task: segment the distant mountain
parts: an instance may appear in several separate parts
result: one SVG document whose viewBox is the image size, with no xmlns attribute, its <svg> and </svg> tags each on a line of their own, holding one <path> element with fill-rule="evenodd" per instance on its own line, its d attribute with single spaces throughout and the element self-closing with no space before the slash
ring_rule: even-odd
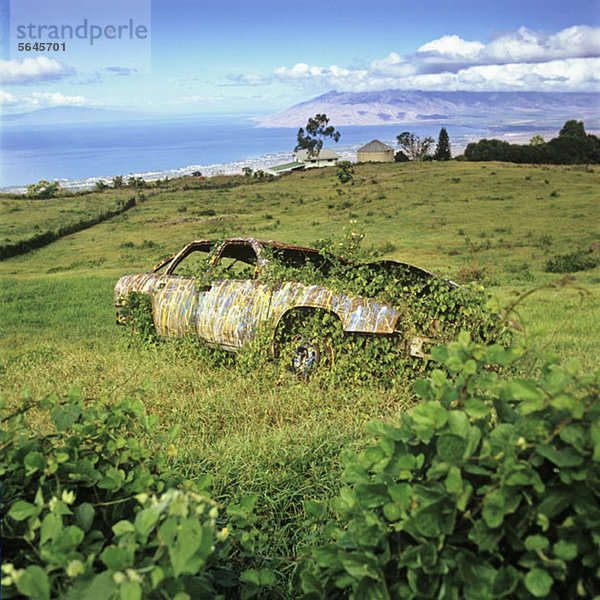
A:
<svg viewBox="0 0 600 600">
<path fill-rule="evenodd" d="M 491 129 L 498 128 L 504 131 L 526 129 L 551 129 L 562 126 L 567 119 L 583 120 L 587 129 L 600 129 L 600 93 L 492 92 L 435 92 L 391 90 L 364 92 L 340 92 L 332 91 L 274 114 L 256 118 L 261 127 L 305 127 L 308 118 L 318 113 L 326 113 L 334 126 L 405 124 L 435 124 L 485 127 Z"/>
<path fill-rule="evenodd" d="M 152 115 L 137 112 L 73 106 L 61 106 L 36 110 L 24 113 L 4 114 L 0 117 L 1 121 L 6 124 L 17 124 L 22 125 L 27 124 L 36 125 L 91 122 L 116 121 L 129 120 L 151 117 Z"/>
</svg>

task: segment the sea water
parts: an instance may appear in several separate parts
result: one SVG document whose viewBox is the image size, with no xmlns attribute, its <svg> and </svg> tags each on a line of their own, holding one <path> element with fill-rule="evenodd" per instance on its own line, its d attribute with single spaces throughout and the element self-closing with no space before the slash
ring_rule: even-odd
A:
<svg viewBox="0 0 600 600">
<path fill-rule="evenodd" d="M 28 184 L 43 180 L 58 180 L 63 186 L 78 189 L 90 187 L 100 178 L 108 181 L 115 176 L 141 176 L 149 180 L 186 174 L 199 170 L 205 175 L 240 173 L 244 166 L 263 169 L 292 159 L 292 152 L 296 142 L 297 128 L 260 128 L 249 118 L 189 118 L 158 118 L 127 121 L 45 124 L 3 124 L 1 137 L 2 157 L 0 173 L 0 187 L 6 191 L 22 191 Z M 337 127 L 342 137 L 337 145 L 328 141 L 325 145 L 331 147 L 345 159 L 356 160 L 356 149 L 374 139 L 379 139 L 397 149 L 396 136 L 406 130 L 436 138 L 441 125 L 421 125 L 417 127 L 404 125 L 360 126 Z M 452 144 L 462 144 L 469 139 L 476 139 L 485 132 L 470 128 L 447 127 Z"/>
</svg>

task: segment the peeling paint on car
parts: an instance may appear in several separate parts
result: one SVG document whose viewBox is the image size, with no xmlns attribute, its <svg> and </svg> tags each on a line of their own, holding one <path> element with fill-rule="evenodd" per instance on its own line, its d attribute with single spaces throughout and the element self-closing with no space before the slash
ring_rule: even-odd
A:
<svg viewBox="0 0 600 600">
<path fill-rule="evenodd" d="M 335 291 L 326 287 L 295 282 L 270 282 L 267 277 L 269 262 L 262 249 L 274 248 L 304 256 L 316 257 L 320 251 L 310 248 L 248 238 L 237 238 L 219 243 L 203 240 L 192 242 L 177 253 L 162 261 L 148 273 L 124 276 L 115 285 L 115 305 L 119 308 L 132 291 L 151 295 L 153 317 L 158 335 L 169 337 L 184 337 L 192 333 L 205 340 L 228 349 L 236 349 L 253 340 L 260 331 L 267 327 L 275 328 L 282 318 L 294 309 L 321 309 L 329 311 L 338 317 L 344 331 L 357 333 L 394 334 L 401 316 L 401 309 L 372 299 Z M 223 256 L 237 259 L 238 253 L 241 261 L 255 268 L 254 279 L 211 279 L 210 274 Z M 209 257 L 208 272 L 195 277 L 178 275 L 174 273 L 181 262 L 193 251 L 204 251 Z"/>
</svg>

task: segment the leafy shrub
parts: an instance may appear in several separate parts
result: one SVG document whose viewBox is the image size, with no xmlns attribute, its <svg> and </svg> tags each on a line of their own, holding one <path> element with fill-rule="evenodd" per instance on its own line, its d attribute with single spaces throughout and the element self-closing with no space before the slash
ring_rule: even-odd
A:
<svg viewBox="0 0 600 600">
<path fill-rule="evenodd" d="M 570 253 L 557 255 L 547 260 L 545 264 L 545 271 L 556 273 L 570 273 L 585 270 L 589 270 L 595 268 L 599 262 L 595 258 L 591 256 L 589 252 L 581 250 Z"/>
<path fill-rule="evenodd" d="M 354 176 L 354 169 L 352 163 L 349 161 L 341 161 L 337 164 L 338 168 L 336 174 L 340 183 L 344 184 L 352 180 Z"/>
<path fill-rule="evenodd" d="M 345 486 L 332 504 L 339 518 L 324 527 L 329 543 L 314 549 L 297 574 L 306 598 L 425 598 L 456 599 L 597 597 L 600 592 L 598 541 L 600 534 L 600 371 L 595 377 L 579 375 L 576 363 L 562 366 L 548 359 L 538 377 L 503 379 L 500 374 L 515 360 L 519 353 L 496 346 L 482 347 L 462 332 L 458 341 L 434 351 L 434 356 L 445 368 L 433 371 L 429 379 L 416 381 L 415 392 L 424 400 L 408 414 L 402 413 L 397 427 L 376 420 L 367 427 L 380 441 L 358 455 L 342 455 Z"/>
<path fill-rule="evenodd" d="M 47 600 L 54 596 L 69 599 L 98 597 L 132 600 L 158 598 L 183 600 L 243 589 L 247 598 L 261 586 L 272 583 L 275 575 L 268 569 L 233 570 L 242 558 L 251 556 L 256 535 L 251 512 L 255 499 L 249 498 L 227 509 L 228 520 L 206 490 L 209 478 L 186 482 L 167 468 L 164 454 L 150 447 L 159 444 L 173 449 L 179 426 L 172 428 L 167 438 L 161 437 L 157 418 L 146 415 L 140 400 L 124 400 L 111 407 L 103 404 L 86 405 L 75 393 L 61 401 L 55 395 L 36 405 L 29 402 L 2 419 L 2 504 L 3 596 Z M 44 433 L 35 432 L 24 417 L 47 410 L 51 420 Z"/>
<path fill-rule="evenodd" d="M 60 192 L 60 186 L 58 181 L 50 182 L 46 180 L 41 180 L 36 184 L 30 184 L 27 189 L 26 196 L 39 199 L 45 199 L 54 197 L 59 190 Z"/>
<path fill-rule="evenodd" d="M 150 295 L 137 292 L 131 292 L 125 299 L 121 299 L 118 317 L 118 321 L 123 324 L 127 324 L 134 339 L 136 339 L 145 344 L 153 343 L 157 341 L 157 336 L 152 314 L 152 303 Z"/>
</svg>

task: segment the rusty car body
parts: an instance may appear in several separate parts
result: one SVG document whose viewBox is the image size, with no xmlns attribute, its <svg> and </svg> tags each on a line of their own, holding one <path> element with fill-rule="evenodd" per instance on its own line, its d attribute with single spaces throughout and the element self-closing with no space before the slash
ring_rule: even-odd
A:
<svg viewBox="0 0 600 600">
<path fill-rule="evenodd" d="M 316 249 L 273 241 L 265 241 L 252 238 L 232 238 L 218 242 L 207 240 L 193 241 L 146 273 L 123 276 L 117 283 L 114 293 L 118 321 L 122 321 L 119 312 L 131 291 L 151 296 L 153 320 L 158 336 L 181 337 L 192 335 L 228 350 L 236 350 L 255 339 L 260 332 L 268 330 L 273 332 L 296 311 L 326 311 L 338 319 L 344 334 L 394 335 L 401 332 L 402 309 L 371 298 L 354 295 L 319 285 L 309 285 L 295 281 L 274 281 L 269 275 L 274 252 L 285 264 L 299 266 L 307 262 L 326 270 L 329 261 L 334 259 L 350 266 L 346 260 Z M 431 340 L 425 336 L 411 335 L 404 343 L 408 354 L 417 357 L 425 356 L 423 345 Z M 425 279 L 431 276 L 428 271 L 393 261 L 380 261 L 383 268 L 399 263 Z M 226 272 L 233 266 L 238 268 L 243 267 L 241 272 Z"/>
</svg>

